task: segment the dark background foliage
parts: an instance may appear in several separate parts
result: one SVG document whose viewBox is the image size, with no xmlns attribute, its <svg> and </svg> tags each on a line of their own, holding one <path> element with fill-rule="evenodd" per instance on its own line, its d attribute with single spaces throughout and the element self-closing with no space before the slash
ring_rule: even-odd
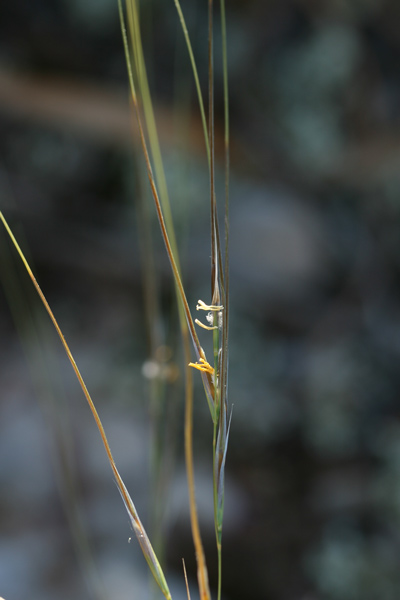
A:
<svg viewBox="0 0 400 600">
<path fill-rule="evenodd" d="M 234 407 L 227 476 L 227 509 L 224 543 L 224 597 L 234 600 L 397 600 L 400 595 L 400 424 L 399 420 L 400 296 L 400 5 L 393 0 L 285 0 L 227 1 L 230 67 L 232 156 L 232 304 L 230 401 Z M 147 519 L 150 426 L 142 366 L 148 357 L 141 276 L 139 201 L 147 189 L 128 106 L 126 76 L 116 3 L 110 0 L 16 2 L 0 6 L 0 205 L 24 244 L 102 414 L 117 460 L 139 510 Z M 6 599 L 90 597 L 80 573 L 60 495 L 71 472 L 78 488 L 72 495 L 81 511 L 102 579 L 113 598 L 145 598 L 144 561 L 126 541 L 130 533 L 95 428 L 59 345 L 45 325 L 45 341 L 34 338 L 31 314 L 40 321 L 41 309 L 3 235 L 0 249 L 3 292 L 1 297 L 0 504 L 0 592 Z M 209 300 L 208 180 L 191 73 L 173 3 L 157 0 L 143 7 L 144 37 L 188 291 L 192 307 L 198 298 Z M 173 437 L 178 458 L 167 513 L 167 561 L 171 575 L 180 582 L 182 555 L 194 575 L 181 457 L 182 427 L 176 424 Z M 196 398 L 197 487 L 212 584 L 215 576 L 211 515 L 209 418 L 200 388 Z M 183 2 L 206 98 L 207 72 L 207 2 Z M 158 282 L 168 344 L 174 345 L 178 337 L 169 270 L 154 222 Z M 218 183 L 222 182 L 221 130 L 223 114 L 218 13 L 216 9 L 216 112 Z M 179 385 L 169 398 L 181 414 Z"/>
</svg>

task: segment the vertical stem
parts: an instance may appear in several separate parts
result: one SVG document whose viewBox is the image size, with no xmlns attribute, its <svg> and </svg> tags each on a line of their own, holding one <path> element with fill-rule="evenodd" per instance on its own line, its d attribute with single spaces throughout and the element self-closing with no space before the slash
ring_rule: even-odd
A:
<svg viewBox="0 0 400 600">
<path fill-rule="evenodd" d="M 216 455 L 216 450 L 218 421 L 217 418 L 213 425 L 213 491 L 214 513 L 214 519 L 216 539 L 217 550 L 218 566 L 218 600 L 220 600 L 221 596 L 222 573 L 221 564 L 221 549 L 220 536 L 218 528 L 218 517 L 217 513 L 218 509 L 218 494 L 217 483 L 218 473 Z"/>
<path fill-rule="evenodd" d="M 225 220 L 224 224 L 225 234 L 225 241 L 224 256 L 225 260 L 224 267 L 224 302 L 223 325 L 222 360 L 221 361 L 221 402 L 226 406 L 227 397 L 228 375 L 228 351 L 229 329 L 229 188 L 230 154 L 229 123 L 229 100 L 228 77 L 227 43 L 226 26 L 225 0 L 220 0 L 221 14 L 221 28 L 223 69 L 224 107 L 224 134 L 225 156 Z"/>
<path fill-rule="evenodd" d="M 195 495 L 194 469 L 193 462 L 193 392 L 192 369 L 186 366 L 185 372 L 186 376 L 185 411 L 185 455 L 189 497 L 191 526 L 196 555 L 197 565 L 197 572 L 200 596 L 200 600 L 211 600 L 208 582 L 208 578 L 203 547 L 201 540 L 197 511 Z M 183 334 L 184 352 L 185 360 L 187 366 L 190 358 L 190 348 L 189 337 L 186 329 Z"/>
<path fill-rule="evenodd" d="M 214 130 L 214 109 L 213 54 L 213 0 L 209 0 L 208 42 L 208 60 L 209 82 L 209 136 L 210 158 L 210 193 L 211 215 L 211 280 L 212 304 L 218 304 L 220 301 L 218 289 L 218 269 L 217 250 L 216 227 L 216 206 L 215 189 Z"/>
</svg>

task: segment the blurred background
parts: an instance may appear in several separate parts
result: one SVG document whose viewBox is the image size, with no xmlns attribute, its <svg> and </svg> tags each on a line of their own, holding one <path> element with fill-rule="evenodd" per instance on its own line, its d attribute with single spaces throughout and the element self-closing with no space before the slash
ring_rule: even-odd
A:
<svg viewBox="0 0 400 600">
<path fill-rule="evenodd" d="M 400 4 L 394 0 L 233 0 L 227 3 L 231 131 L 231 340 L 230 401 L 234 406 L 228 457 L 223 565 L 223 595 L 226 600 L 397 600 L 400 595 Z M 118 466 L 145 524 L 166 534 L 165 557 L 174 598 L 185 598 L 181 561 L 185 557 L 194 598 L 195 570 L 188 515 L 183 458 L 181 349 L 171 276 L 152 207 L 127 92 L 127 81 L 116 0 L 16 0 L 0 5 L 0 206 L 26 251 L 98 407 Z M 0 238 L 0 593 L 6 600 L 92 598 L 148 598 L 148 575 L 116 489 L 97 430 L 69 364 L 3 231 Z M 209 221 L 207 164 L 189 62 L 173 2 L 154 0 L 143 5 L 143 35 L 188 298 L 193 309 L 198 298 L 209 301 Z M 211 423 L 201 386 L 196 391 L 195 442 L 198 503 L 212 586 L 216 583 L 211 480 Z M 194 48 L 205 99 L 207 82 L 207 2 L 185 0 L 182 4 Z M 219 17 L 216 5 L 215 71 L 216 83 L 217 190 L 223 200 L 223 109 Z M 158 299 L 152 321 L 159 344 L 155 349 L 149 332 L 145 274 L 151 272 L 150 237 Z M 163 526 L 154 517 L 153 498 L 160 497 L 165 508 Z M 161 461 L 168 475 L 155 492 L 153 478 Z M 154 379 L 164 382 L 154 401 Z M 157 435 L 160 411 L 166 429 Z M 210 337 L 200 332 L 206 348 Z M 158 408 L 161 395 L 167 408 Z"/>
</svg>

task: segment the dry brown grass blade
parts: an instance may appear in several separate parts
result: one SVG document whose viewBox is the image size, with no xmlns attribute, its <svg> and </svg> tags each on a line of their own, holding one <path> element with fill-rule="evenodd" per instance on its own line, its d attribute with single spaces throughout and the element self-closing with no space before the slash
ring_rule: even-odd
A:
<svg viewBox="0 0 400 600">
<path fill-rule="evenodd" d="M 185 370 L 186 382 L 185 415 L 185 452 L 189 499 L 191 526 L 196 555 L 198 573 L 197 573 L 200 597 L 200 600 L 210 600 L 211 597 L 209 588 L 208 575 L 203 547 L 201 538 L 196 505 L 193 457 L 193 394 L 192 371 L 188 365 Z M 185 362 L 190 355 L 190 346 L 187 334 L 184 338 L 184 346 Z"/>
</svg>

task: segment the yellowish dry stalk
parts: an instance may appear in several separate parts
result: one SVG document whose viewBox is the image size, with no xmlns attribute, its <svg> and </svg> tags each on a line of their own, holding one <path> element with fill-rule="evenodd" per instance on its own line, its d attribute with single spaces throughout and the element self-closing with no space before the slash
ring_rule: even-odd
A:
<svg viewBox="0 0 400 600">
<path fill-rule="evenodd" d="M 186 384 L 185 415 L 185 454 L 189 496 L 190 514 L 192 533 L 196 556 L 198 573 L 197 573 L 200 597 L 200 600 L 211 600 L 208 581 L 208 575 L 201 538 L 196 505 L 193 459 L 193 392 L 192 371 L 188 364 L 185 370 Z M 184 338 L 184 345 L 185 361 L 187 364 L 187 357 L 190 356 L 190 346 L 187 334 Z"/>
<path fill-rule="evenodd" d="M 0 212 L 0 218 L 22 261 L 43 304 L 55 328 L 76 375 L 94 418 L 102 439 L 103 444 L 119 490 L 130 519 L 131 523 L 144 555 L 154 576 L 164 595 L 167 600 L 172 600 L 165 578 L 145 530 L 140 520 L 135 507 L 117 468 L 100 418 L 84 381 L 67 343 L 55 317 L 21 249 L 1 211 Z"/>
</svg>

